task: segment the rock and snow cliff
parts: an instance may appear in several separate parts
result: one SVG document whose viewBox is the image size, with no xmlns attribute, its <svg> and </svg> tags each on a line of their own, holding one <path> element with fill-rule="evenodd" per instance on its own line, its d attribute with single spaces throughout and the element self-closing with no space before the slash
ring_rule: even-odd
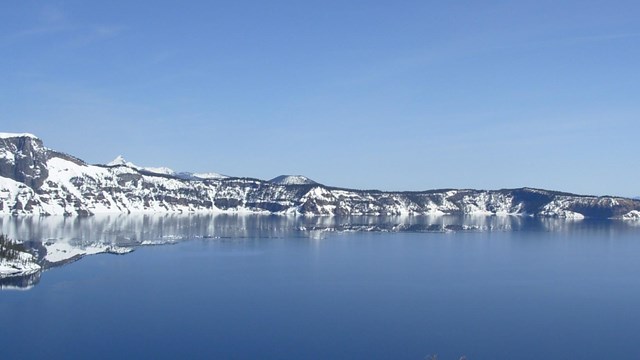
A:
<svg viewBox="0 0 640 360">
<path fill-rule="evenodd" d="M 120 157 L 107 165 L 90 165 L 75 157 L 46 148 L 40 139 L 30 134 L 12 134 L 0 133 L 0 214 L 23 215 L 89 215 L 99 213 L 164 212 L 178 213 L 191 212 L 236 212 L 323 215 L 409 215 L 432 214 L 508 214 L 559 217 L 577 219 L 585 217 L 635 219 L 640 209 L 640 201 L 626 198 L 583 196 L 529 188 L 498 190 L 434 190 L 419 192 L 388 192 L 341 189 L 322 185 L 302 176 L 286 176 L 266 181 L 256 179 L 228 177 L 213 173 L 207 174 L 178 173 L 166 168 L 145 168 L 136 166 Z"/>
</svg>

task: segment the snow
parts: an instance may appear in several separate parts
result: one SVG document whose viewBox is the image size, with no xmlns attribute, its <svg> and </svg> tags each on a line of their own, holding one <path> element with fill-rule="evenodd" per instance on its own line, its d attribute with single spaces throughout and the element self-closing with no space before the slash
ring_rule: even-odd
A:
<svg viewBox="0 0 640 360">
<path fill-rule="evenodd" d="M 549 217 L 562 218 L 570 220 L 581 220 L 585 218 L 585 216 L 584 215 L 580 213 L 567 210 L 560 209 L 556 209 L 554 210 L 548 210 L 540 212 L 539 216 L 540 215 L 544 217 Z"/>
<path fill-rule="evenodd" d="M 82 194 L 71 181 L 71 179 L 76 178 L 90 177 L 94 178 L 105 177 L 109 175 L 109 170 L 95 166 L 79 165 L 73 162 L 60 158 L 55 157 L 47 160 L 47 166 L 49 173 L 48 180 L 64 186 L 74 195 L 78 198 L 82 198 Z"/>
<path fill-rule="evenodd" d="M 139 166 L 133 163 L 126 160 L 122 155 L 118 155 L 115 159 L 105 165 L 110 166 L 125 166 L 133 169 L 146 171 L 158 174 L 173 176 L 180 178 L 187 179 L 201 180 L 216 179 L 223 179 L 229 177 L 213 172 L 198 173 L 184 172 L 177 172 L 171 168 L 162 166 L 158 167 L 147 167 Z"/>
<path fill-rule="evenodd" d="M 581 220 L 585 218 L 585 216 L 577 212 L 569 211 L 565 211 L 563 212 L 558 216 L 566 219 L 577 220 Z"/>
<path fill-rule="evenodd" d="M 626 220 L 633 220 L 635 221 L 640 220 L 640 211 L 636 210 L 633 210 L 623 215 L 623 219 Z"/>
<path fill-rule="evenodd" d="M 506 191 L 451 190 L 415 193 L 364 191 L 328 188 L 300 175 L 284 175 L 268 182 L 254 179 L 228 178 L 216 173 L 198 173 L 182 177 L 181 173 L 170 176 L 160 175 L 174 173 L 169 167 L 141 168 L 118 156 L 108 167 L 90 165 L 53 156 L 47 161 L 48 177 L 37 191 L 12 179 L 0 177 L 0 214 L 23 215 L 82 215 L 106 213 L 269 213 L 268 208 L 276 208 L 272 213 L 314 215 L 426 215 L 467 214 L 488 216 L 499 215 L 519 215 L 581 219 L 584 215 L 570 210 L 593 206 L 618 208 L 628 205 L 629 199 L 606 197 L 585 197 L 550 195 L 551 201 L 526 213 L 527 204 L 522 200 L 514 201 L 514 193 Z M 0 150 L 0 159 L 17 155 L 6 147 Z M 315 185 L 307 187 L 286 186 L 311 183 Z M 634 213 L 629 213 L 624 218 L 634 218 Z M 140 168 L 150 172 L 139 172 Z"/>
<path fill-rule="evenodd" d="M 25 187 L 25 185 L 12 179 L 0 176 L 0 199 L 4 198 L 3 197 L 3 193 L 7 194 L 5 193 L 13 194 L 19 191 L 21 187 Z"/>
<path fill-rule="evenodd" d="M 12 209 L 17 202 L 24 204 L 36 196 L 35 192 L 29 187 L 12 179 L 0 176 L 0 201 L 3 205 L 0 210 L 0 214 L 4 214 L 7 215 L 12 214 Z"/>
<path fill-rule="evenodd" d="M 138 166 L 130 162 L 126 161 L 122 155 L 118 155 L 115 159 L 105 165 L 110 166 L 125 166 L 130 167 L 138 170 Z"/>
<path fill-rule="evenodd" d="M 501 194 L 494 194 L 486 192 L 480 192 L 479 194 L 467 195 L 464 196 L 462 201 L 463 205 L 463 213 L 471 215 L 484 215 L 488 216 L 493 215 L 511 215 L 519 212 L 521 207 L 516 205 L 512 196 Z"/>
<path fill-rule="evenodd" d="M 41 270 L 41 266 L 36 263 L 34 256 L 28 253 L 22 252 L 18 252 L 18 258 L 14 260 L 0 259 L 0 278 L 10 276 L 15 276 L 32 274 L 37 272 Z"/>
<path fill-rule="evenodd" d="M 85 245 L 73 245 L 66 241 L 58 241 L 56 242 L 47 242 L 43 244 L 47 250 L 47 255 L 45 256 L 45 260 L 51 263 L 59 263 L 77 257 L 102 253 L 125 254 L 134 250 L 130 248 L 115 246 L 110 244 L 98 243 L 93 243 Z"/>
<path fill-rule="evenodd" d="M 333 198 L 334 198 L 333 194 L 328 190 L 321 187 L 315 187 L 310 190 L 307 193 L 303 198 L 303 200 L 310 199 L 310 198 L 315 199 L 329 200 Z"/>
<path fill-rule="evenodd" d="M 192 176 L 201 179 L 205 180 L 210 179 L 224 179 L 229 177 L 227 176 L 213 172 L 208 172 L 204 173 L 191 173 Z"/>
<path fill-rule="evenodd" d="M 174 244 L 177 242 L 176 241 L 172 239 L 167 239 L 169 240 L 145 240 L 141 242 L 141 245 L 144 246 L 152 246 L 161 245 Z"/>
<path fill-rule="evenodd" d="M 110 166 L 125 166 L 137 170 L 143 170 L 154 173 L 166 175 L 176 175 L 175 171 L 167 167 L 145 167 L 139 166 L 133 163 L 126 160 L 122 155 L 118 155 L 115 159 L 105 165 Z"/>
<path fill-rule="evenodd" d="M 34 139 L 39 139 L 39 138 L 32 134 L 28 133 L 6 133 L 2 132 L 4 133 L 0 133 L 0 139 L 16 138 L 21 137 L 26 137 Z"/>
<path fill-rule="evenodd" d="M 270 182 L 282 185 L 299 185 L 316 184 L 316 182 L 304 176 L 300 175 L 281 175 L 268 181 Z"/>
<path fill-rule="evenodd" d="M 175 175 L 176 173 L 175 171 L 167 167 L 144 167 L 140 169 L 159 174 L 171 175 Z"/>
<path fill-rule="evenodd" d="M 3 149 L 0 149 L 0 159 L 7 159 L 5 160 L 14 165 L 15 161 L 15 155 L 11 152 L 7 151 Z"/>
</svg>

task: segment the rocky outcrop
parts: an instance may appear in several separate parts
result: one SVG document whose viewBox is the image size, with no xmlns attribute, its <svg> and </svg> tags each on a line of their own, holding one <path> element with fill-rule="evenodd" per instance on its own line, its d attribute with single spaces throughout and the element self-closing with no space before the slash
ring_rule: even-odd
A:
<svg viewBox="0 0 640 360">
<path fill-rule="evenodd" d="M 48 158 L 48 152 L 41 140 L 35 137 L 26 135 L 18 137 L 0 137 L 0 176 L 13 179 L 30 187 L 36 189 L 40 187 L 48 176 L 48 171 L 46 165 Z"/>
</svg>

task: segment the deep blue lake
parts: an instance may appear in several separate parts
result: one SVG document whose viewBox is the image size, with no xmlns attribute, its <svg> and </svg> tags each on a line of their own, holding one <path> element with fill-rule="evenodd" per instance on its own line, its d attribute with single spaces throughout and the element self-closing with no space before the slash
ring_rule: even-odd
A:
<svg viewBox="0 0 640 360">
<path fill-rule="evenodd" d="M 45 271 L 37 284 L 26 291 L 0 291 L 0 342 L 2 359 L 82 358 L 325 359 L 422 359 L 434 353 L 441 359 L 543 359 L 640 359 L 640 227 L 618 221 L 567 221 L 501 217 L 481 218 L 339 219 L 223 216 L 193 216 L 122 216 L 99 218 L 5 218 L 0 221 L 0 231 L 22 240 L 64 239 L 78 243 L 94 241 L 128 243 L 150 239 L 175 239 L 174 245 L 141 246 L 128 255 L 100 254 Z M 365 229 L 394 231 L 345 231 Z"/>
</svg>

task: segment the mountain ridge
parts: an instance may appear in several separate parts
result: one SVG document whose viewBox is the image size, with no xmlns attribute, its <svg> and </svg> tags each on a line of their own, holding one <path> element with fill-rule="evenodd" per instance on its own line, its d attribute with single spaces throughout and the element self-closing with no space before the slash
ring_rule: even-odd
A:
<svg viewBox="0 0 640 360">
<path fill-rule="evenodd" d="M 120 156 L 117 163 L 90 165 L 76 157 L 46 148 L 40 139 L 30 134 L 2 135 L 0 139 L 0 215 L 90 215 L 100 213 L 120 213 L 143 212 L 170 213 L 212 212 L 348 216 L 346 215 L 439 215 L 454 214 L 477 215 L 516 215 L 581 219 L 586 217 L 605 218 L 640 219 L 640 201 L 623 197 L 579 195 L 563 192 L 526 187 L 511 189 L 487 190 L 465 189 L 439 189 L 420 191 L 357 190 L 320 184 L 306 177 L 288 175 L 266 180 L 244 177 L 226 177 L 200 178 L 191 173 L 157 172 L 127 162 Z"/>
<path fill-rule="evenodd" d="M 318 184 L 318 183 L 305 176 L 301 175 L 281 175 L 269 180 L 269 182 L 278 184 L 283 185 L 309 185 Z"/>
</svg>

